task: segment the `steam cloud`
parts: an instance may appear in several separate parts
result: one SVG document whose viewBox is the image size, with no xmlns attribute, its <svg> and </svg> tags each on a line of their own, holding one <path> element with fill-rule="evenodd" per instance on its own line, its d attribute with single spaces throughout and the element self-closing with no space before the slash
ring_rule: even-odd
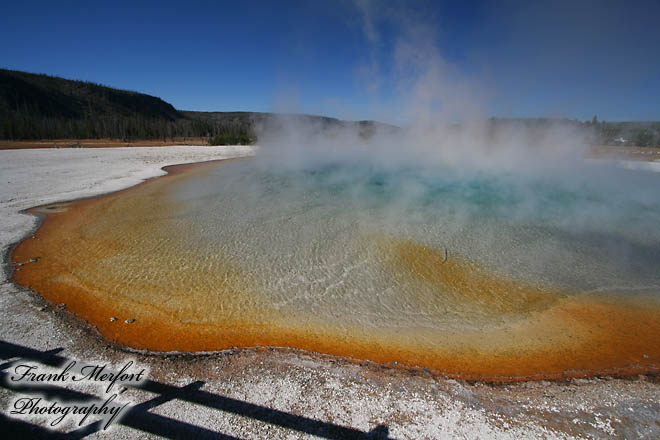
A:
<svg viewBox="0 0 660 440">
<path fill-rule="evenodd" d="M 418 180 L 417 176 L 454 180 L 471 197 L 485 181 L 498 190 L 488 195 L 507 198 L 508 202 L 496 208 L 501 216 L 523 224 L 542 224 L 550 233 L 543 245 L 535 245 L 535 262 L 528 267 L 533 270 L 555 264 L 566 270 L 566 261 L 577 261 L 585 255 L 603 253 L 607 269 L 633 280 L 638 275 L 660 284 L 660 279 L 648 271 L 660 261 L 660 235 L 654 225 L 660 218 L 660 197 L 657 192 L 658 173 L 634 173 L 609 165 L 596 165 L 586 160 L 589 133 L 580 124 L 567 120 L 489 120 L 486 110 L 488 88 L 447 61 L 436 44 L 437 33 L 433 26 L 402 6 L 377 8 L 369 1 L 358 1 L 355 6 L 361 15 L 365 40 L 372 46 L 363 64 L 355 69 L 361 78 L 368 78 L 367 93 L 388 85 L 388 78 L 381 77 L 382 72 L 393 72 L 396 105 L 380 112 L 402 122 L 399 127 L 388 124 L 315 119 L 293 114 L 280 114 L 257 124 L 259 141 L 258 166 L 274 172 L 320 169 L 332 164 L 342 165 L 333 171 L 332 181 L 345 183 L 351 187 L 349 194 L 359 199 L 369 192 L 367 188 L 379 172 L 415 171 L 399 174 L 390 201 L 382 210 L 394 225 L 403 217 L 414 218 L 416 209 L 433 188 Z M 452 220 L 443 224 L 449 241 L 476 225 L 475 216 L 484 215 L 469 203 L 455 205 Z M 396 30 L 388 65 L 383 67 L 375 53 L 386 43 L 377 30 L 383 21 Z M 479 231 L 483 248 L 516 238 L 502 236 L 502 228 Z M 247 200 L 251 191 L 263 191 L 256 183 L 242 188 Z M 566 243 L 579 242 L 582 250 L 566 251 Z M 366 175 L 356 179 L 356 163 Z"/>
<path fill-rule="evenodd" d="M 489 93 L 482 81 L 461 72 L 459 68 L 446 60 L 437 44 L 438 32 L 434 25 L 403 4 L 393 6 L 376 4 L 368 0 L 359 0 L 354 3 L 368 47 L 366 59 L 356 68 L 357 75 L 363 82 L 368 95 L 390 86 L 395 94 L 386 107 L 381 106 L 373 112 L 390 121 L 398 121 L 399 128 L 385 124 L 362 124 L 314 120 L 299 116 L 282 114 L 258 124 L 261 152 L 272 162 L 293 165 L 326 160 L 351 160 L 358 158 L 380 164 L 445 165 L 503 170 L 545 170 L 550 165 L 563 166 L 574 163 L 585 154 L 587 133 L 569 120 L 517 121 L 490 120 L 485 109 Z M 379 33 L 379 25 L 386 25 L 393 29 L 394 41 L 386 43 Z M 383 62 L 377 55 L 384 47 L 388 55 Z"/>
</svg>

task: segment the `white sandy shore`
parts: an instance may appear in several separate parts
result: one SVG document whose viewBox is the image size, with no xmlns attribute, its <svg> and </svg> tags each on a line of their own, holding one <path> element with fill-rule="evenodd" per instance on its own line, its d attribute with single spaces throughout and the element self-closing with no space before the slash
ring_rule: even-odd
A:
<svg viewBox="0 0 660 440">
<path fill-rule="evenodd" d="M 127 353 L 111 347 L 86 326 L 33 293 L 11 284 L 3 272 L 0 282 L 0 330 L 4 341 L 40 350 L 63 349 L 60 355 L 90 363 L 121 362 L 132 357 L 150 369 L 149 378 L 180 387 L 202 380 L 204 391 L 319 421 L 370 432 L 378 425 L 387 425 L 390 438 L 560 438 L 587 437 L 660 438 L 660 384 L 647 378 L 630 380 L 610 379 L 573 380 L 567 383 L 543 382 L 498 386 L 435 379 L 426 374 L 352 364 L 336 358 L 292 351 L 239 350 L 196 359 L 151 357 Z M 10 245 L 29 233 L 36 224 L 36 218 L 18 212 L 34 205 L 100 194 L 133 185 L 146 178 L 162 174 L 161 167 L 170 164 L 218 159 L 252 154 L 249 147 L 160 147 L 156 148 L 134 148 L 0 151 L 0 248 L 5 259 Z M 165 400 L 150 409 L 151 413 L 240 438 L 312 438 L 311 433 L 322 434 L 321 427 L 302 420 L 297 430 L 258 420 L 248 414 L 238 414 L 175 400 Z M 128 438 L 150 438 L 152 434 L 115 425 L 111 430 L 94 433 L 89 437 Z M 0 410 L 7 415 L 16 392 L 0 387 Z M 152 399 L 154 394 L 130 389 L 122 396 L 135 404 Z M 78 389 L 88 392 L 99 392 L 81 385 Z"/>
<path fill-rule="evenodd" d="M 612 161 L 611 159 L 593 158 L 585 159 L 585 162 L 589 163 L 598 164 L 610 164 L 614 163 L 618 167 L 626 169 L 636 171 L 634 170 L 643 171 L 660 172 L 660 160 L 620 160 Z"/>
</svg>

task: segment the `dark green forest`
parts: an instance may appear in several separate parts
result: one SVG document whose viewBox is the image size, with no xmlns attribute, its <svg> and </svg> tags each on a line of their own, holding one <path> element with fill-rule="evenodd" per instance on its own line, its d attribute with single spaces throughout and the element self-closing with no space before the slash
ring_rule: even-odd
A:
<svg viewBox="0 0 660 440">
<path fill-rule="evenodd" d="M 159 98 L 136 92 L 120 90 L 89 82 L 70 80 L 52 76 L 0 69 L 0 139 L 9 140 L 76 139 L 99 139 L 106 138 L 127 141 L 184 138 L 207 138 L 210 145 L 251 144 L 255 142 L 260 128 L 266 125 L 276 128 L 278 123 L 271 113 L 243 112 L 202 112 L 177 110 L 170 104 Z M 371 121 L 349 122 L 327 117 L 304 115 L 280 115 L 285 119 L 290 117 L 303 124 L 314 124 L 322 129 L 328 129 L 351 125 L 357 126 L 361 135 L 367 136 L 372 134 L 377 126 L 397 128 Z"/>
<path fill-rule="evenodd" d="M 545 130 L 555 127 L 561 126 L 574 129 L 583 134 L 591 145 L 604 146 L 621 146 L 654 147 L 660 146 L 660 122 L 639 121 L 623 122 L 609 122 L 599 121 L 596 115 L 589 121 L 581 121 L 573 119 L 529 118 L 518 119 L 506 118 L 490 118 L 490 128 L 495 130 L 499 127 L 515 125 L 524 126 L 532 136 L 538 136 L 543 134 Z"/>
<path fill-rule="evenodd" d="M 649 147 L 660 146 L 660 122 L 599 122 L 596 116 L 592 121 L 584 123 L 585 126 L 593 130 L 593 135 L 597 144 L 602 145 L 613 145 L 630 146 Z"/>
<path fill-rule="evenodd" d="M 0 139 L 12 140 L 113 138 L 128 141 L 140 139 L 161 139 L 206 137 L 218 144 L 248 144 L 256 141 L 252 127 L 254 114 L 238 112 L 228 113 L 179 112 L 170 104 L 159 98 L 136 92 L 115 89 L 94 83 L 64 79 L 45 75 L 6 70 L 0 70 Z"/>
<path fill-rule="evenodd" d="M 175 138 L 207 138 L 210 145 L 251 144 L 256 141 L 262 127 L 277 124 L 271 113 L 237 112 L 209 112 L 181 111 L 159 98 L 136 92 L 116 89 L 95 83 L 65 79 L 47 75 L 0 69 L 0 140 L 82 139 L 118 139 L 128 142 L 136 140 L 171 140 Z M 539 118 L 517 119 L 491 119 L 491 125 L 494 129 L 505 124 L 521 124 L 528 128 L 542 130 L 551 124 L 567 124 L 583 130 L 593 145 L 660 146 L 660 122 L 602 122 L 595 117 L 590 121 L 558 120 Z M 300 123 L 313 125 L 324 130 L 349 126 L 357 127 L 361 136 L 369 137 L 379 128 L 394 133 L 398 127 L 371 121 L 349 122 L 327 117 L 303 115 L 284 115 Z"/>
</svg>

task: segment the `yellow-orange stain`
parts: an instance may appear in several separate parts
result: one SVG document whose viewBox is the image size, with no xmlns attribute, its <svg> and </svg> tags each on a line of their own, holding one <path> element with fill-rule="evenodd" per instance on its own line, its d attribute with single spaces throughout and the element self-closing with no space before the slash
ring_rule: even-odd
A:
<svg viewBox="0 0 660 440">
<path fill-rule="evenodd" d="M 660 367 L 660 303 L 657 296 L 634 297 L 554 291 L 499 277 L 453 254 L 444 262 L 444 252 L 412 242 L 385 238 L 377 246 L 394 257 L 392 270 L 425 285 L 444 301 L 459 303 L 489 318 L 481 328 L 410 329 L 372 328 L 319 319 L 278 309 L 268 302 L 248 275 L 225 261 L 221 253 L 201 256 L 174 241 L 171 220 L 179 212 L 177 202 L 168 198 L 169 191 L 195 167 L 197 173 L 206 171 L 209 165 L 172 167 L 168 175 L 108 196 L 35 208 L 31 211 L 48 215 L 33 238 L 27 238 L 16 247 L 11 258 L 13 263 L 25 263 L 13 276 L 16 283 L 31 288 L 53 303 L 66 303 L 66 308 L 98 329 L 108 339 L 140 350 L 197 352 L 254 346 L 281 346 L 374 361 L 425 367 L 452 377 L 476 380 L 503 381 L 613 374 L 657 373 Z M 428 288 L 408 294 L 428 295 Z"/>
</svg>

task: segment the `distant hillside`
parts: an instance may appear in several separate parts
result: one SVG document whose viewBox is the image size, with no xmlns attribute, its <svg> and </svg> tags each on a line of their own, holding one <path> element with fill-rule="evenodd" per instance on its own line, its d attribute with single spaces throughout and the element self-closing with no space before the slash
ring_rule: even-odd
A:
<svg viewBox="0 0 660 440">
<path fill-rule="evenodd" d="M 8 70 L 0 70 L 0 139 L 31 139 L 72 137 L 73 138 L 97 138 L 101 137 L 122 138 L 142 136 L 149 138 L 160 137 L 163 126 L 182 118 L 181 114 L 170 104 L 158 98 L 135 92 L 119 90 L 87 82 L 69 80 L 48 76 Z"/>
<path fill-rule="evenodd" d="M 88 82 L 69 80 L 48 76 L 0 69 L 0 112 L 7 114 L 17 113 L 25 116 L 46 117 L 85 118 L 97 116 L 109 116 L 114 115 L 129 116 L 139 114 L 147 118 L 158 118 L 173 120 L 182 117 L 173 106 L 158 98 L 135 92 L 120 90 Z"/>
<path fill-rule="evenodd" d="M 259 128 L 274 120 L 272 113 L 178 111 L 170 104 L 157 97 L 135 92 L 116 89 L 88 82 L 64 79 L 47 75 L 0 69 L 0 139 L 12 140 L 65 139 L 94 139 L 107 138 L 127 141 L 138 140 L 207 137 L 212 144 L 247 144 L 255 142 Z M 379 123 L 368 121 L 348 122 L 326 117 L 303 115 L 287 115 L 306 124 L 314 122 L 324 129 L 347 125 L 358 125 L 361 134 L 369 135 Z"/>
<path fill-rule="evenodd" d="M 249 115 L 239 120 L 232 118 L 205 118 L 202 113 L 185 114 L 159 98 L 140 93 L 116 89 L 88 82 L 71 80 L 45 75 L 0 69 L 0 139 L 12 140 L 67 139 L 121 139 L 122 141 L 195 137 L 215 138 L 218 143 L 245 144 L 254 142 Z"/>
<path fill-rule="evenodd" d="M 377 131 L 386 135 L 398 131 L 399 127 L 372 121 L 350 122 L 328 117 L 307 115 L 276 115 L 269 113 L 241 112 L 211 112 L 181 111 L 159 98 L 136 92 L 120 90 L 88 82 L 70 80 L 52 76 L 0 69 L 0 140 L 87 139 L 116 139 L 128 142 L 138 140 L 164 140 L 178 138 L 207 138 L 210 144 L 249 144 L 255 142 L 264 129 L 276 130 L 291 122 L 312 128 L 314 132 L 325 131 L 330 134 L 333 130 L 350 127 L 357 130 L 361 137 L 369 137 Z M 521 119 L 490 119 L 491 126 L 496 129 L 505 126 L 532 128 L 538 132 L 558 124 L 584 130 L 587 138 L 595 145 L 650 146 L 660 145 L 660 122 L 599 122 L 595 116 L 593 121 L 581 122 L 576 120 L 535 118 Z"/>
<path fill-rule="evenodd" d="M 267 129 L 273 134 L 288 125 L 310 128 L 312 133 L 329 133 L 333 130 L 348 128 L 354 129 L 361 137 L 371 137 L 377 129 L 384 133 L 393 133 L 401 128 L 391 125 L 374 121 L 348 121 L 322 116 L 299 114 L 277 114 L 261 112 L 210 112 L 180 111 L 185 117 L 196 120 L 208 126 L 248 126 L 250 135 L 256 138 Z M 210 143 L 215 144 L 221 137 L 214 136 Z"/>
</svg>

